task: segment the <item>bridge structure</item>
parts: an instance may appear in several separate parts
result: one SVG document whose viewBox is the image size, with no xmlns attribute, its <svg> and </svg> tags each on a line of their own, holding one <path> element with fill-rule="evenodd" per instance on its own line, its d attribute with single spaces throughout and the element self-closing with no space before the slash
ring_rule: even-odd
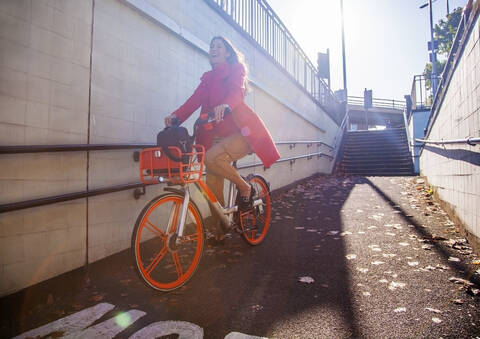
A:
<svg viewBox="0 0 480 339">
<path fill-rule="evenodd" d="M 406 106 L 405 101 L 373 98 L 370 108 L 369 105 L 365 105 L 364 97 L 352 96 L 348 96 L 348 130 L 361 130 L 376 129 L 377 127 L 388 128 L 405 126 L 404 119 L 404 111 Z"/>
<path fill-rule="evenodd" d="M 137 151 L 154 144 L 156 133 L 163 128 L 164 117 L 181 105 L 195 89 L 203 73 L 209 70 L 208 53 L 210 39 L 222 32 L 244 53 L 249 67 L 250 91 L 245 100 L 265 121 L 281 153 L 281 159 L 269 169 L 265 169 L 254 154 L 239 162 L 241 173 L 262 172 L 274 190 L 319 173 L 331 174 L 339 157 L 345 130 L 382 126 L 398 127 L 402 120 L 411 143 L 413 123 L 408 109 L 398 101 L 378 100 L 367 111 L 355 97 L 349 98 L 347 115 L 345 103 L 338 102 L 298 43 L 265 0 L 238 1 L 232 0 L 181 0 L 170 2 L 159 0 L 90 0 L 78 2 L 3 1 L 0 6 L 0 13 L 3 24 L 0 43 L 2 76 L 0 124 L 0 296 L 6 295 L 125 250 L 130 246 L 130 236 L 136 217 L 146 203 L 163 190 L 164 183 L 146 187 L 138 181 Z M 431 108 L 423 137 L 439 139 L 467 134 L 478 137 L 478 83 L 478 77 L 470 77 L 480 58 L 478 36 L 469 33 L 478 29 L 478 2 L 469 1 L 471 10 L 462 18 L 463 31 L 457 37 L 447 69 Z M 472 204 L 478 205 L 478 152 L 469 144 L 460 149 L 447 152 L 426 146 L 419 151 L 420 170 L 448 203 L 474 241 L 480 235 L 478 212 L 472 212 Z M 208 206 L 199 206 L 203 215 L 209 215 Z M 465 203 L 465 196 L 475 197 L 475 203 Z M 469 88 L 460 98 L 458 87 Z M 464 189 L 460 192 L 456 180 L 461 180 Z M 457 125 L 447 125 L 452 116 Z M 185 123 L 191 129 L 194 117 Z M 442 162 L 442 171 L 434 164 Z"/>
</svg>

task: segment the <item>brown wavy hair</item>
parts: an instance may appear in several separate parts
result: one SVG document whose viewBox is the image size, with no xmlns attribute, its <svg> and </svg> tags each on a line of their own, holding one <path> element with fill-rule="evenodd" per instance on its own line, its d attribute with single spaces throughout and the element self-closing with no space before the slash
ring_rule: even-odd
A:
<svg viewBox="0 0 480 339">
<path fill-rule="evenodd" d="M 228 39 L 222 36 L 215 36 L 210 40 L 210 45 L 212 44 L 214 40 L 221 40 L 230 54 L 226 61 L 230 64 L 234 64 L 238 63 L 242 65 L 243 65 L 246 75 L 245 73 L 244 86 L 247 91 L 248 89 L 248 67 L 245 61 L 245 58 L 243 54 L 237 49 L 234 46 Z"/>
</svg>

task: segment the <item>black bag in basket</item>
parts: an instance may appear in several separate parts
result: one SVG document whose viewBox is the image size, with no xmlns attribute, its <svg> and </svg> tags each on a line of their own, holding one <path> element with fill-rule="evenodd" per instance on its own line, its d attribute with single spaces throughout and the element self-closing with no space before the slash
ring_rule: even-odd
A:
<svg viewBox="0 0 480 339">
<path fill-rule="evenodd" d="M 185 164 L 189 162 L 189 156 L 184 154 L 192 152 L 192 146 L 193 142 L 192 138 L 185 127 L 175 126 L 170 126 L 161 131 L 157 135 L 157 145 L 162 148 L 166 155 L 172 160 L 177 162 L 181 162 Z M 178 157 L 172 154 L 171 150 L 168 149 L 169 146 L 174 146 L 179 148 L 182 152 L 182 156 Z"/>
</svg>

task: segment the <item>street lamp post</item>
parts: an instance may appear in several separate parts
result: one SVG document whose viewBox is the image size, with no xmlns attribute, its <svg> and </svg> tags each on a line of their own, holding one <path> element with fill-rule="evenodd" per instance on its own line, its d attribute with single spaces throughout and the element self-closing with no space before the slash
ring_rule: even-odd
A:
<svg viewBox="0 0 480 339">
<path fill-rule="evenodd" d="M 343 84 L 345 99 L 348 103 L 347 85 L 346 74 L 346 65 L 345 48 L 345 44 L 344 23 L 344 17 L 343 4 L 343 0 L 341 0 L 340 3 L 341 10 L 341 14 L 342 44 L 342 50 L 343 70 Z"/>
<path fill-rule="evenodd" d="M 427 3 L 419 7 L 423 8 L 427 6 L 429 7 L 430 25 L 430 30 L 431 40 L 430 44 L 431 56 L 432 67 L 431 80 L 432 85 L 433 97 L 435 97 L 437 90 L 437 78 L 436 59 L 437 61 L 436 54 L 436 48 L 434 38 L 433 22 L 432 5 L 432 0 L 429 0 L 428 3 Z"/>
</svg>

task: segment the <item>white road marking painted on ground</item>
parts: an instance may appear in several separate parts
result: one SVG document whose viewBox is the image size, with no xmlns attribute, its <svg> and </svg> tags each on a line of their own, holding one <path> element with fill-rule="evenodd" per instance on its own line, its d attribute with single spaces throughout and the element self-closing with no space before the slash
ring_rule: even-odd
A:
<svg viewBox="0 0 480 339">
<path fill-rule="evenodd" d="M 75 338 L 112 338 L 124 330 L 133 323 L 137 320 L 145 315 L 146 313 L 142 311 L 136 310 L 131 310 L 121 314 L 121 316 L 118 315 L 92 327 L 88 328 L 83 331 L 74 333 L 64 338 L 72 339 Z"/>
<path fill-rule="evenodd" d="M 143 328 L 132 335 L 129 339 L 154 339 L 163 336 L 174 334 L 178 334 L 180 339 L 202 339 L 204 333 L 202 328 L 195 324 L 183 321 L 160 321 L 151 324 Z"/>
<path fill-rule="evenodd" d="M 55 336 L 71 339 L 78 338 L 113 338 L 147 313 L 139 310 L 132 310 L 120 313 L 114 317 L 91 327 L 87 327 L 93 323 L 115 307 L 114 305 L 107 303 L 101 303 L 35 329 L 31 330 L 11 339 L 46 337 L 50 334 L 55 333 Z M 132 335 L 129 339 L 142 339 L 157 338 L 163 336 L 174 334 L 178 334 L 180 339 L 186 338 L 203 339 L 204 332 L 202 328 L 195 324 L 183 321 L 160 321 L 151 324 L 139 330 Z M 224 339 L 269 339 L 265 337 L 259 337 L 236 332 L 230 332 Z"/>
<path fill-rule="evenodd" d="M 68 335 L 83 330 L 105 314 L 114 308 L 114 305 L 107 303 L 101 303 L 73 314 L 35 329 L 31 330 L 13 338 L 14 339 L 43 337 L 54 332 L 63 332 L 63 335 Z"/>
<path fill-rule="evenodd" d="M 269 338 L 263 337 L 253 336 L 244 334 L 237 332 L 231 332 L 226 336 L 225 335 L 224 339 L 267 339 Z"/>
</svg>

